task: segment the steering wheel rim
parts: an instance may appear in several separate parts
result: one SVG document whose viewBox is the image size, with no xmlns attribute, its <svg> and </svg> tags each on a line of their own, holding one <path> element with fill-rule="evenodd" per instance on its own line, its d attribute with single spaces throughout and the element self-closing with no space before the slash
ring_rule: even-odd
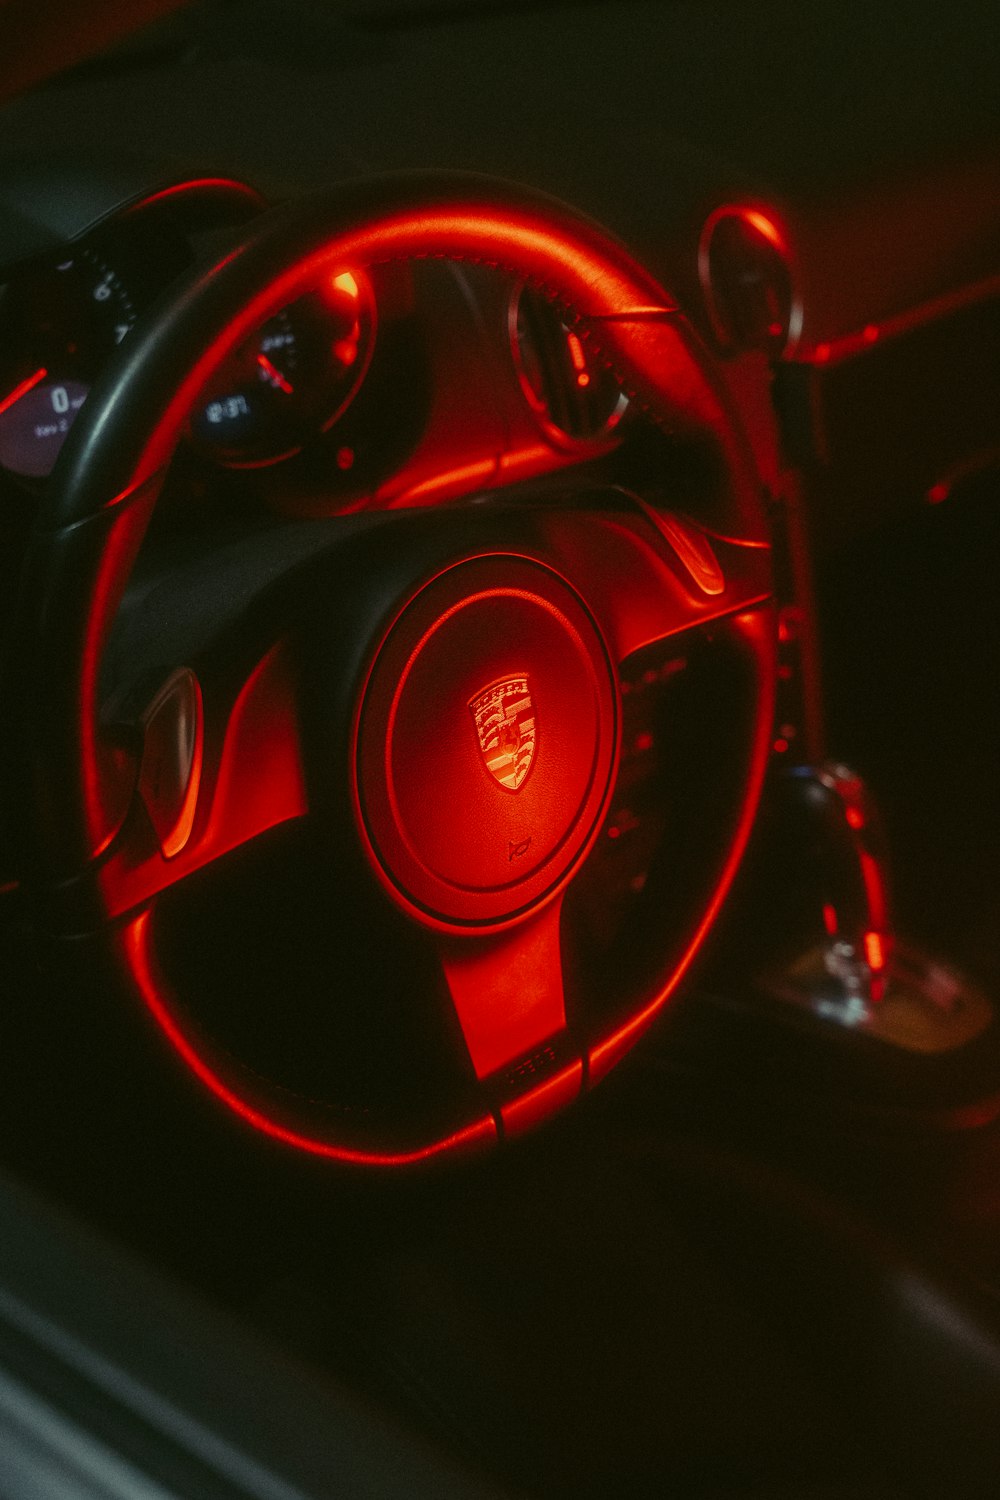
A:
<svg viewBox="0 0 1000 1500">
<path fill-rule="evenodd" d="M 29 788 L 22 831 L 28 874 L 57 922 L 111 924 L 128 976 L 169 1041 L 205 1086 L 258 1130 L 315 1154 L 361 1164 L 404 1164 L 518 1132 L 567 1103 L 625 1053 L 677 988 L 724 897 L 748 835 L 767 760 L 773 700 L 772 626 L 766 525 L 751 451 L 708 355 L 670 297 L 605 231 L 550 197 L 469 174 L 408 174 L 357 183 L 268 215 L 238 248 L 173 295 L 157 318 L 132 337 L 96 387 L 67 441 L 32 544 L 19 616 L 18 699 L 22 706 L 21 769 Z M 255 327 L 333 270 L 429 257 L 483 263 L 530 282 L 569 310 L 580 335 L 598 349 L 632 396 L 675 436 L 696 439 L 712 455 L 714 475 L 693 530 L 677 517 L 653 528 L 680 563 L 724 546 L 753 562 L 753 584 L 736 589 L 725 618 L 738 626 L 755 697 L 739 753 L 741 782 L 728 838 L 694 922 L 666 976 L 612 1027 L 524 1078 L 503 1103 L 490 1095 L 482 1112 L 427 1140 L 362 1144 L 306 1128 L 255 1099 L 184 1026 L 156 958 L 152 917 L 155 894 L 116 909 L 108 894 L 130 857 L 125 836 L 137 795 L 138 762 L 129 745 L 110 739 L 102 722 L 98 670 L 116 611 L 188 412 L 215 370 Z M 477 922 L 475 953 L 454 911 L 431 913 L 454 992 L 482 982 L 484 956 L 508 927 L 559 950 L 557 896 L 585 862 L 610 803 L 618 754 L 618 725 L 595 729 L 601 769 L 596 792 L 588 784 L 585 815 L 575 816 L 572 858 L 525 907 Z M 426 605 L 436 577 L 398 593 L 391 619 L 377 630 L 352 728 L 356 746 L 374 665 L 382 662 L 401 618 Z M 554 569 L 532 594 L 533 622 L 549 611 L 565 622 L 577 605 L 594 621 L 582 589 Z M 287 744 L 272 746 L 288 817 L 306 810 L 301 758 Z M 295 713 L 282 654 L 266 652 L 254 682 L 266 684 L 265 707 Z M 554 648 L 570 671 L 607 647 L 601 625 L 578 652 L 560 624 Z M 499 569 L 548 566 L 544 557 L 501 546 Z M 599 721 L 617 714 L 616 661 L 611 660 L 611 700 L 601 677 Z M 377 873 L 399 887 L 399 868 L 376 850 Z M 450 569 L 474 566 L 475 553 L 451 558 Z M 715 618 L 707 606 L 693 620 Z M 569 634 L 590 628 L 575 619 Z"/>
</svg>

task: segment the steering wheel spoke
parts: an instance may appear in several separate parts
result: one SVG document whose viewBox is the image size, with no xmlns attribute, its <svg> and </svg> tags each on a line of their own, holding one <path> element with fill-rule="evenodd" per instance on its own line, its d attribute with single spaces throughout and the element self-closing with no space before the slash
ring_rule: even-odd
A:
<svg viewBox="0 0 1000 1500">
<path fill-rule="evenodd" d="M 531 917 L 500 933 L 466 937 L 441 936 L 437 943 L 442 969 L 476 1076 L 486 1090 L 502 1132 L 509 1137 L 527 1130 L 577 1097 L 583 1086 L 584 1070 L 579 1046 L 567 1028 L 561 931 L 563 902 L 561 894 Z"/>
<path fill-rule="evenodd" d="M 562 903 L 558 896 L 539 912 L 500 933 L 439 937 L 438 946 L 443 970 L 475 1073 L 479 1081 L 501 1072 L 510 1083 L 531 1070 L 531 1059 L 564 1033 L 566 1024 L 559 928 Z"/>
<path fill-rule="evenodd" d="M 542 527 L 556 559 L 586 599 L 606 637 L 613 659 L 620 665 L 642 650 L 762 605 L 772 595 L 770 547 L 724 540 L 709 535 L 683 516 L 649 504 L 631 491 L 609 491 L 604 505 L 600 491 L 586 512 L 587 525 L 580 525 L 580 506 L 545 513 Z"/>
<path fill-rule="evenodd" d="M 280 641 L 264 653 L 238 684 L 204 691 L 196 673 L 185 667 L 170 674 L 139 718 L 141 741 L 139 770 L 131 809 L 119 837 L 98 871 L 102 902 L 109 916 L 117 916 L 140 906 L 208 864 L 280 824 L 305 815 L 307 804 L 291 647 Z"/>
</svg>

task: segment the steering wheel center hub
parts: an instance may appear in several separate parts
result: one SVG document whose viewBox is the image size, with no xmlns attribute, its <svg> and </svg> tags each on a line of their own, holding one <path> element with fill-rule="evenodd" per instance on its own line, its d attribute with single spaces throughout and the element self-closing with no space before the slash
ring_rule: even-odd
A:
<svg viewBox="0 0 1000 1500">
<path fill-rule="evenodd" d="M 355 760 L 357 801 L 364 838 L 377 869 L 403 904 L 426 919 L 464 926 L 494 925 L 520 914 L 554 893 L 583 857 L 598 827 L 610 791 L 617 750 L 618 705 L 614 675 L 600 631 L 576 592 L 550 567 L 522 557 L 492 555 L 461 562 L 440 573 L 408 602 L 380 646 L 361 703 Z"/>
</svg>

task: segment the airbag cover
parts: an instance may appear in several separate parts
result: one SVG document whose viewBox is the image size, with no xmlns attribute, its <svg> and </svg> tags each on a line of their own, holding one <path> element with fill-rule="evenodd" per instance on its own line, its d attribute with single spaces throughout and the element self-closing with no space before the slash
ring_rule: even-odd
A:
<svg viewBox="0 0 1000 1500">
<path fill-rule="evenodd" d="M 404 608 L 381 645 L 367 684 L 359 724 L 357 767 L 359 805 L 365 837 L 380 869 L 404 901 L 447 923 L 477 924 L 509 919 L 555 890 L 588 847 L 609 793 L 617 746 L 617 695 L 613 672 L 599 629 L 574 590 L 551 569 L 526 558 L 496 555 L 461 562 L 431 580 Z"/>
</svg>

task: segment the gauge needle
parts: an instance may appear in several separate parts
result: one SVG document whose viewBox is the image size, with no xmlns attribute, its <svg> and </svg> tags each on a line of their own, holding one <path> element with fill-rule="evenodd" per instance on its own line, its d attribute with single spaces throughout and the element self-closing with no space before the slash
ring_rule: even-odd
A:
<svg viewBox="0 0 1000 1500">
<path fill-rule="evenodd" d="M 266 355 L 258 352 L 257 359 L 258 365 L 272 383 L 289 395 L 293 393 L 293 387 L 269 359 Z"/>
<path fill-rule="evenodd" d="M 38 384 L 47 377 L 48 371 L 45 367 L 41 367 L 21 382 L 4 398 L 0 402 L 0 416 L 4 413 Z"/>
</svg>

